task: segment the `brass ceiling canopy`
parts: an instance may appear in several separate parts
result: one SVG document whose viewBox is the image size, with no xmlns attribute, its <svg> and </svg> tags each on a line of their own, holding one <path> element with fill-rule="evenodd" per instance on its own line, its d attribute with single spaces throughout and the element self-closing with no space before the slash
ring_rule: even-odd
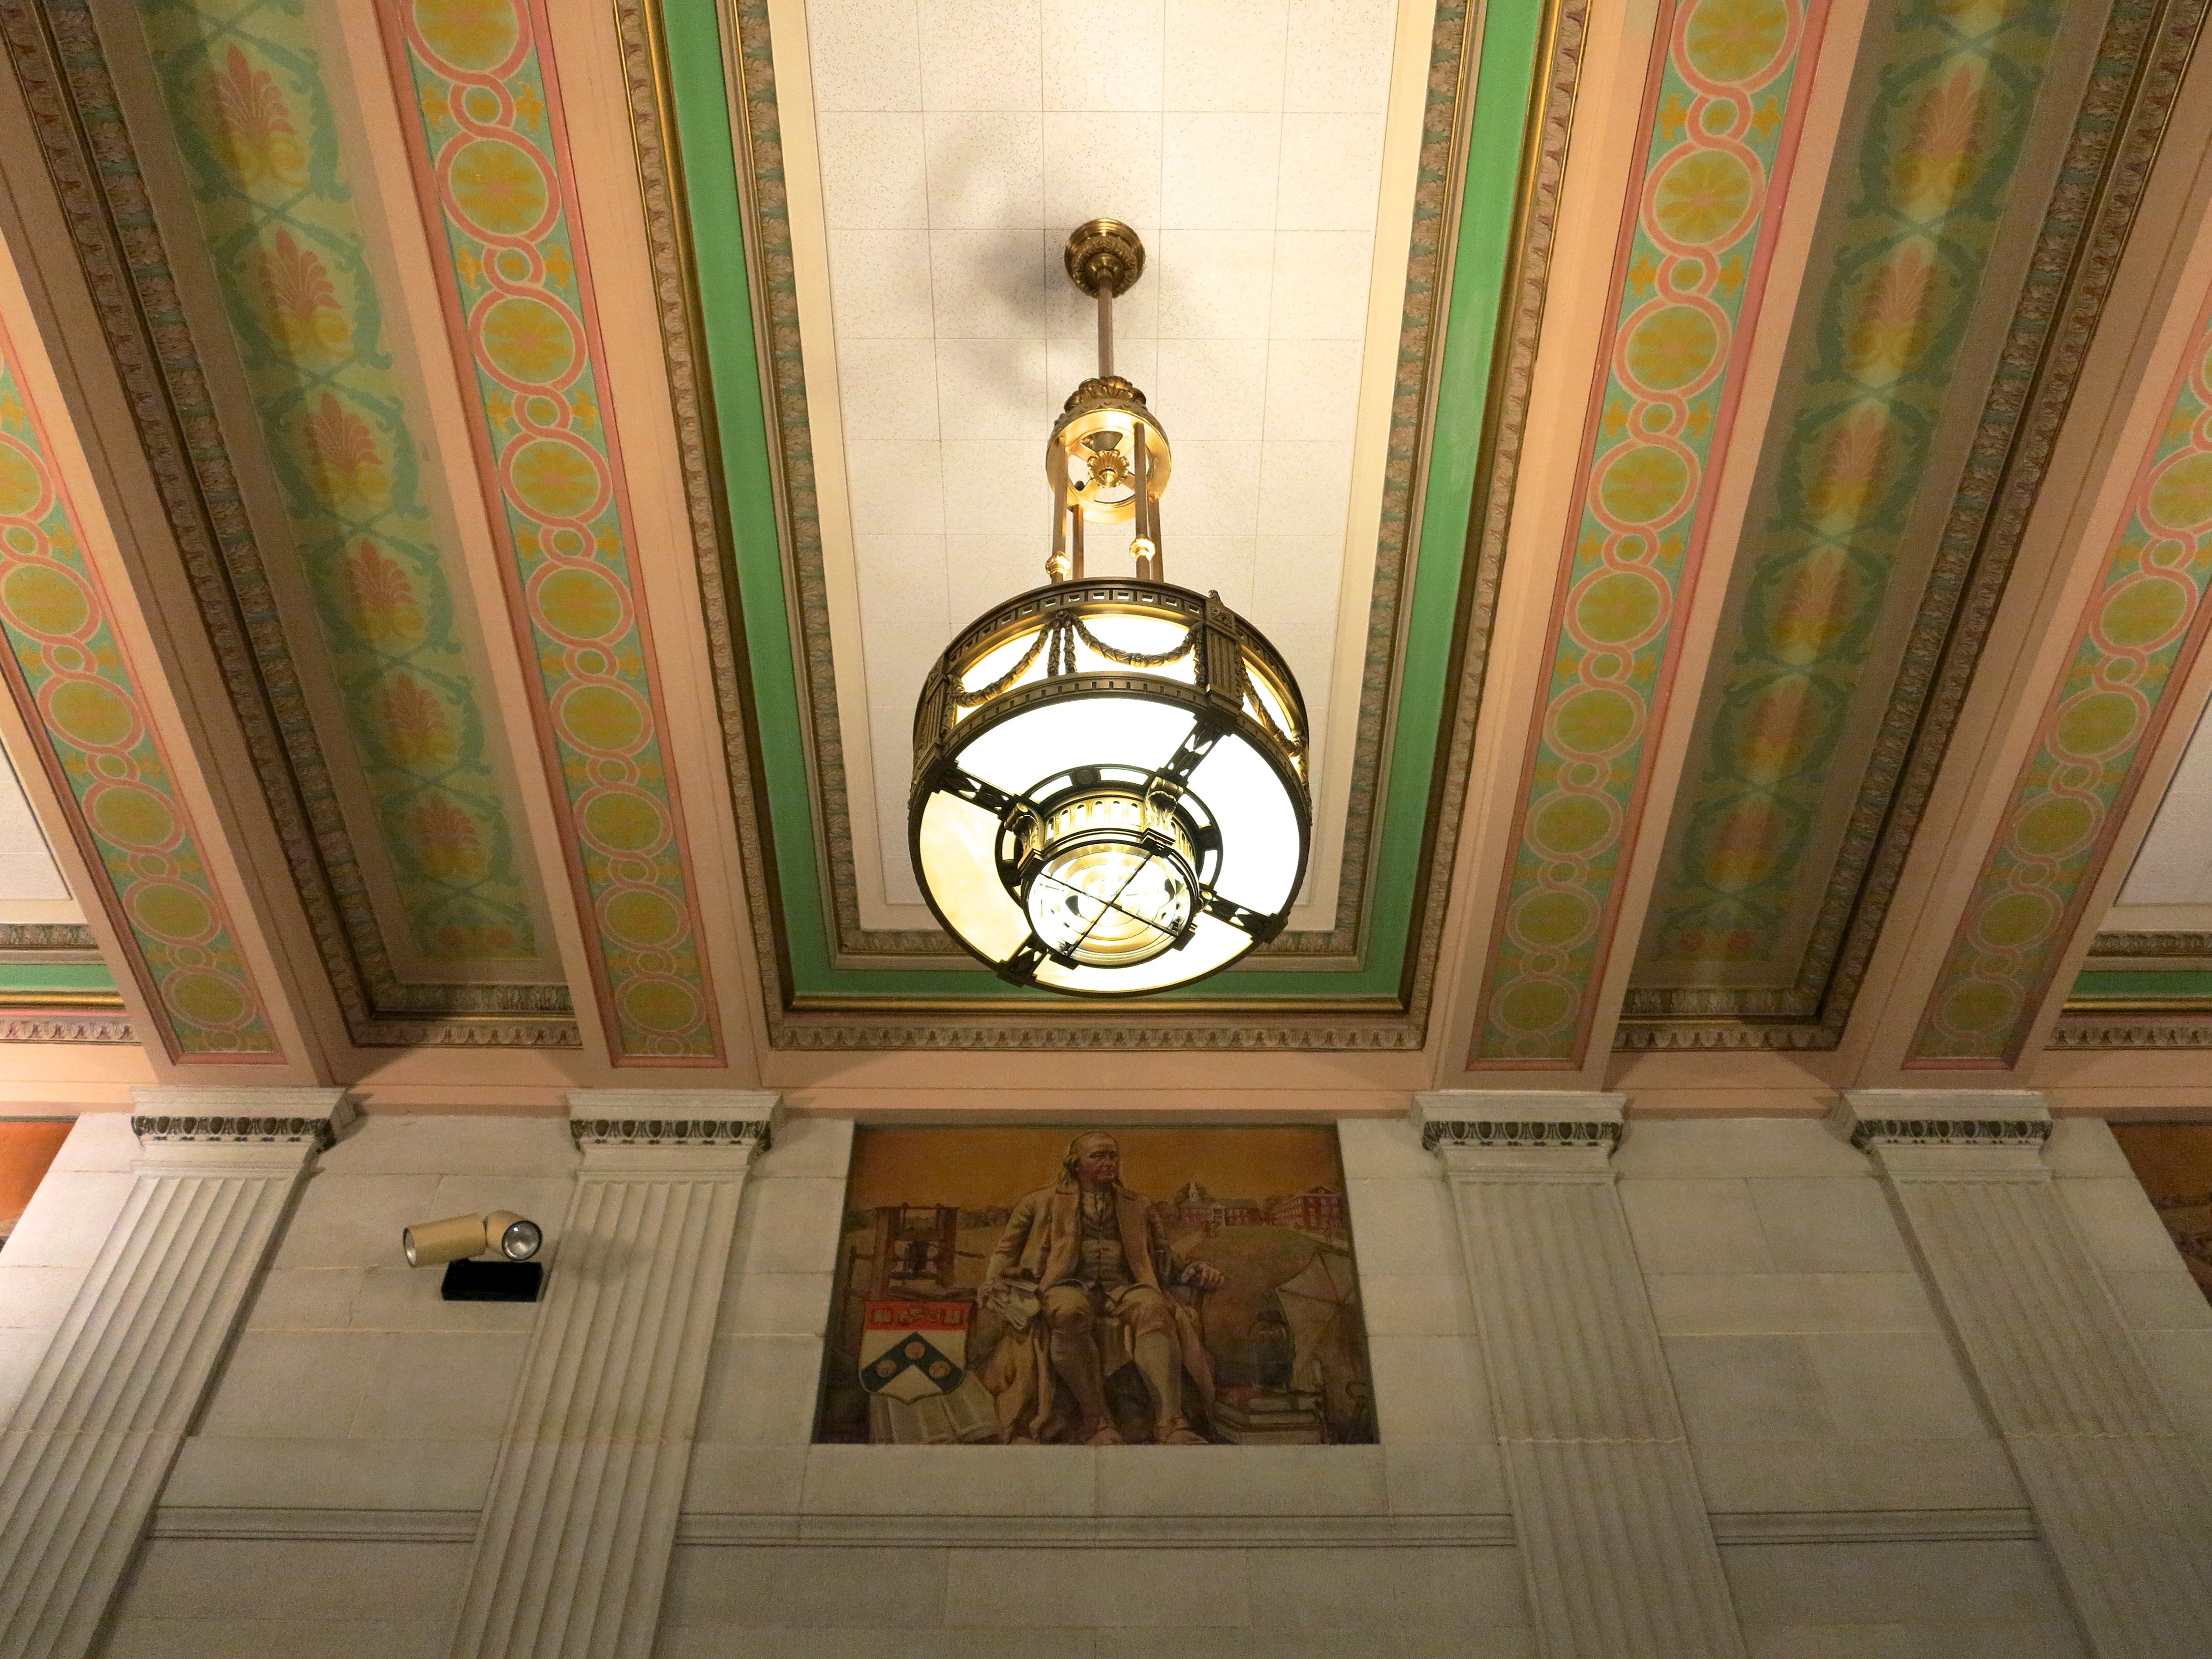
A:
<svg viewBox="0 0 2212 1659">
<path fill-rule="evenodd" d="M 927 675 L 917 709 L 909 843 L 921 889 L 947 932 L 1006 980 L 1076 995 L 1122 997 L 1157 993 L 1218 972 L 1281 931 L 1304 874 L 1312 828 L 1304 700 L 1279 653 L 1214 594 L 1202 596 L 1163 580 L 1158 503 L 1173 467 L 1168 436 L 1140 390 L 1114 371 L 1112 303 L 1142 276 L 1146 251 L 1128 226 L 1101 218 L 1070 234 L 1064 260 L 1072 282 L 1098 301 L 1099 373 L 1077 387 L 1052 429 L 1044 459 L 1054 512 L 1047 586 L 1014 598 L 962 631 Z M 1103 533 L 1128 548 L 1137 580 L 1087 579 L 1085 551 Z"/>
</svg>

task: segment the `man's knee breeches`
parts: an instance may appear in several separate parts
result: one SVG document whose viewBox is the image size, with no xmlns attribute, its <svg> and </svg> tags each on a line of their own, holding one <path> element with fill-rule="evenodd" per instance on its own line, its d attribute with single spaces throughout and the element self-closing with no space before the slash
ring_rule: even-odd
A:
<svg viewBox="0 0 2212 1659">
<path fill-rule="evenodd" d="M 1047 1289 L 1042 1299 L 1043 1314 L 1050 1330 L 1068 1334 L 1088 1334 L 1093 1323 L 1094 1310 L 1089 1292 L 1079 1285 L 1061 1285 Z"/>
<path fill-rule="evenodd" d="M 1121 1303 L 1121 1310 L 1132 1333 L 1138 1334 L 1173 1330 L 1175 1324 L 1173 1304 L 1164 1291 L 1141 1285 L 1129 1291 Z"/>
</svg>

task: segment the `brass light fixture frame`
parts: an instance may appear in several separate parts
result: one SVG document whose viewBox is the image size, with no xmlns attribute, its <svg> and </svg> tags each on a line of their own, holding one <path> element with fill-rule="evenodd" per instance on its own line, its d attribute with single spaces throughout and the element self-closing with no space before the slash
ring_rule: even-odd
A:
<svg viewBox="0 0 2212 1659">
<path fill-rule="evenodd" d="M 1280 653 L 1218 599 L 1170 585 L 1162 577 L 1158 502 L 1173 465 L 1166 434 L 1139 389 L 1113 371 L 1113 301 L 1133 287 L 1146 264 L 1141 239 L 1127 224 L 1095 218 L 1070 234 L 1063 260 L 1071 282 L 1097 301 L 1099 369 L 1068 398 L 1045 447 L 1055 523 L 1045 586 L 1015 597 L 962 630 L 927 674 L 916 710 L 908 847 L 923 895 L 947 933 L 1010 982 L 1093 998 L 1145 994 L 1207 975 L 1281 933 L 1304 877 L 1313 824 L 1304 700 Z M 1139 763 L 1118 752 L 1060 757 L 1018 791 L 975 775 L 963 763 L 983 738 L 1053 703 L 1107 698 L 1136 700 L 1189 716 L 1188 733 L 1172 752 Z M 1237 738 L 1272 772 L 1285 815 L 1225 828 L 1191 782 L 1218 744 Z M 1214 878 L 1261 858 L 1249 825 L 1270 821 L 1297 838 L 1294 873 L 1272 908 L 1259 911 L 1224 895 Z M 1121 887 L 1082 894 L 1053 872 L 1090 855 L 1153 875 L 1170 900 L 1139 916 Z M 1086 533 L 1127 526 L 1135 580 L 1089 579 L 1084 568 Z M 1157 968 L 1125 990 L 1098 980 L 1096 970 L 1137 967 L 1188 946 L 1206 929 L 1187 978 L 1161 980 Z M 987 852 L 978 832 L 957 841 L 929 826 L 949 797 L 998 821 Z M 1073 944 L 1052 937 L 1062 893 L 1080 900 L 1089 919 Z M 1117 962 L 1103 930 L 1117 924 L 1136 941 Z M 1015 912 L 1028 936 L 1011 946 Z M 988 948 L 977 934 L 994 930 L 1000 944 Z"/>
</svg>

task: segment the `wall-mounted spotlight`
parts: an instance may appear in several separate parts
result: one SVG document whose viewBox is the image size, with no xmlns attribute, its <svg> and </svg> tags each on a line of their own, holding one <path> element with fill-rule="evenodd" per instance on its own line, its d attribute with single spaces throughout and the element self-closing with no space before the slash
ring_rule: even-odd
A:
<svg viewBox="0 0 2212 1659">
<path fill-rule="evenodd" d="M 410 1267 L 447 1264 L 441 1291 L 443 1300 L 538 1301 L 544 1270 L 532 1260 L 542 1244 L 542 1231 L 536 1223 L 514 1212 L 500 1211 L 415 1224 L 403 1230 L 402 1250 Z M 471 1259 L 488 1253 L 499 1258 L 489 1262 Z"/>
</svg>

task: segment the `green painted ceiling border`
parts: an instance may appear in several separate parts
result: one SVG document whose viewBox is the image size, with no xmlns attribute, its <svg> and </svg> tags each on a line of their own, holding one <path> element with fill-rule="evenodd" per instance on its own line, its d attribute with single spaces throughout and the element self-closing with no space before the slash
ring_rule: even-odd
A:
<svg viewBox="0 0 2212 1659">
<path fill-rule="evenodd" d="M 21 997 L 28 994 L 52 993 L 81 995 L 86 994 L 106 994 L 118 1006 L 122 1006 L 112 974 L 103 963 L 9 963 L 0 959 L 0 996 Z"/>
<path fill-rule="evenodd" d="M 1439 737 L 1459 641 L 1455 638 L 1507 271 L 1545 8 L 1540 0 L 1510 0 L 1485 11 L 1432 422 L 1430 426 L 1419 539 L 1402 649 L 1364 967 L 1353 971 L 1250 970 L 1222 974 L 1197 989 L 1150 1000 L 1155 1004 L 1297 1003 L 1319 999 L 1395 1003 L 1402 996 L 1431 795 L 1442 773 Z M 686 207 L 730 521 L 732 546 L 791 978 L 795 997 L 957 998 L 964 1002 L 1066 1006 L 1050 994 L 1006 986 L 980 971 L 850 969 L 833 966 L 816 837 L 761 379 L 751 280 L 746 259 L 711 257 L 745 246 L 717 0 L 665 0 L 660 19 L 677 137 L 684 155 Z M 1511 157 L 1512 165 L 1482 167 L 1485 156 Z"/>
<path fill-rule="evenodd" d="M 2108 1008 L 2115 1005 L 2173 1006 L 2179 1005 L 2212 1010 L 2212 971 L 2199 969 L 2086 969 L 2078 975 L 2065 1004 L 2069 1012 Z"/>
</svg>

